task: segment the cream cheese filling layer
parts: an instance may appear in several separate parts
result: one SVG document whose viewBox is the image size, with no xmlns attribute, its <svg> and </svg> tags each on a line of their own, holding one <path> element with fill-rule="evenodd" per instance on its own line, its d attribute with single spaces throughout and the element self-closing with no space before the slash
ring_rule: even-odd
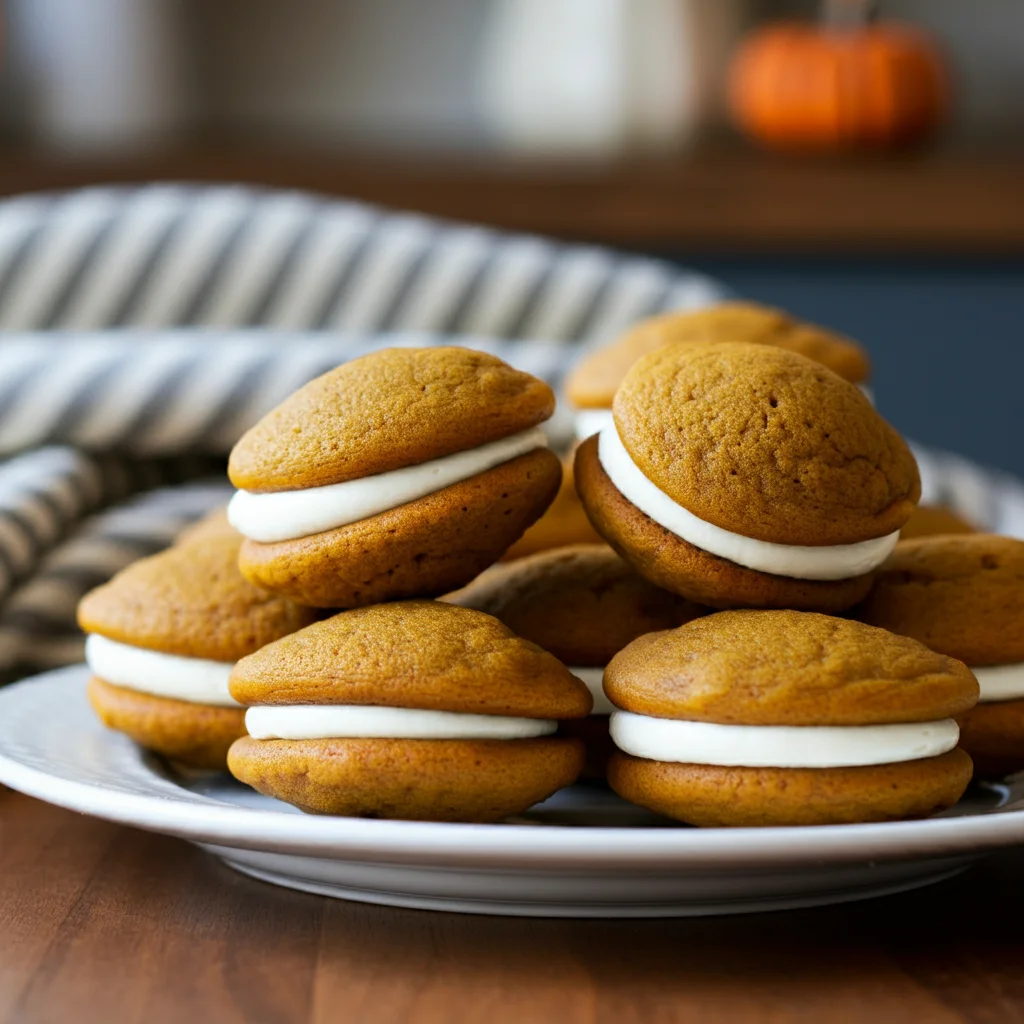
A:
<svg viewBox="0 0 1024 1024">
<path fill-rule="evenodd" d="M 348 525 L 427 496 L 548 444 L 544 430 L 539 426 L 483 445 L 426 462 L 383 473 L 324 486 L 259 494 L 239 489 L 228 504 L 228 521 L 243 535 L 258 542 L 269 543 L 295 539 Z"/>
<path fill-rule="evenodd" d="M 582 667 L 573 667 L 568 670 L 586 685 L 593 698 L 593 708 L 590 715 L 609 715 L 615 710 L 615 706 L 610 702 L 603 689 L 604 668 Z"/>
<path fill-rule="evenodd" d="M 796 546 L 761 541 L 724 530 L 699 518 L 675 502 L 643 474 L 627 452 L 613 423 L 600 432 L 598 444 L 599 460 L 611 481 L 624 497 L 658 524 L 696 547 L 750 569 L 785 577 L 812 580 L 843 580 L 864 574 L 878 567 L 891 553 L 899 538 L 899 531 L 883 537 L 853 544 L 822 546 Z"/>
<path fill-rule="evenodd" d="M 577 440 L 582 441 L 595 434 L 599 433 L 609 425 L 613 423 L 613 414 L 611 409 L 596 409 L 592 408 L 578 410 L 574 419 L 574 433 Z"/>
<path fill-rule="evenodd" d="M 340 705 L 251 706 L 246 713 L 245 721 L 248 734 L 255 739 L 282 739 L 286 740 L 362 738 L 459 740 L 510 740 L 535 738 L 551 735 L 556 731 L 557 721 L 549 720 L 376 706 Z"/>
<path fill-rule="evenodd" d="M 234 663 L 167 654 L 118 642 L 96 634 L 88 635 L 85 647 L 86 662 L 94 675 L 109 683 L 151 695 L 193 703 L 229 707 L 241 707 L 228 690 L 228 680 Z"/>
<path fill-rule="evenodd" d="M 1024 698 L 1024 663 L 972 668 L 973 673 L 978 681 L 980 689 L 979 703 L 999 702 Z"/>
<path fill-rule="evenodd" d="M 955 748 L 959 737 L 959 728 L 953 719 L 916 723 L 842 727 L 726 725 L 650 717 L 617 710 L 611 715 L 610 732 L 617 747 L 629 754 L 651 760 L 721 766 L 787 768 L 834 768 L 895 763 L 937 756 Z"/>
</svg>

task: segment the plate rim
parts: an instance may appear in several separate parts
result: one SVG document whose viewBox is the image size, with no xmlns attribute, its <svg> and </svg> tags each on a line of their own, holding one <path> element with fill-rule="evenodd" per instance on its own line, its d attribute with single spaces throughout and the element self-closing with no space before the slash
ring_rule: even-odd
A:
<svg viewBox="0 0 1024 1024">
<path fill-rule="evenodd" d="M 800 865 L 953 856 L 1024 844 L 1024 810 L 1010 810 L 981 815 L 854 825 L 719 829 L 440 823 L 323 817 L 230 805 L 190 791 L 187 799 L 171 792 L 148 795 L 125 792 L 58 775 L 24 764 L 4 750 L 3 728 L 0 724 L 0 784 L 47 802 L 105 820 L 202 843 L 287 854 L 384 863 L 521 869 L 560 867 L 579 870 L 666 869 L 788 868 Z M 43 686 L 73 688 L 89 672 L 84 664 L 49 671 L 0 689 L 0 723 L 7 703 L 20 701 Z"/>
</svg>

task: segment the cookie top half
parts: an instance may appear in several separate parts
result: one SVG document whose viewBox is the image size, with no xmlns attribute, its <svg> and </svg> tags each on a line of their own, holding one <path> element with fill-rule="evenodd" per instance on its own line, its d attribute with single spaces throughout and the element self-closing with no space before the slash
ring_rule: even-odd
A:
<svg viewBox="0 0 1024 1024">
<path fill-rule="evenodd" d="M 317 610 L 302 608 L 247 581 L 237 568 L 242 536 L 221 530 L 136 562 L 84 597 L 78 607 L 78 622 L 83 630 L 123 643 L 165 653 L 231 663 L 316 620 Z"/>
<path fill-rule="evenodd" d="M 604 675 L 604 689 L 616 706 L 643 715 L 738 725 L 846 726 L 941 720 L 969 709 L 978 699 L 978 683 L 968 668 L 955 659 L 933 652 L 915 640 L 857 622 L 815 613 L 790 611 L 726 611 L 699 618 L 676 629 L 642 636 L 613 658 Z"/>
<path fill-rule="evenodd" d="M 478 611 L 438 602 L 418 600 L 394 602 L 343 612 L 282 639 L 236 664 L 229 685 L 235 699 L 246 705 L 372 705 L 534 718 L 570 718 L 588 716 L 593 702 L 584 684 L 552 655 L 514 633 L 495 618 Z"/>
<path fill-rule="evenodd" d="M 458 593 L 457 603 L 492 614 L 519 635 L 533 641 L 571 667 L 604 667 L 612 656 L 637 637 L 650 632 L 675 627 L 707 612 L 706 608 L 660 588 L 638 576 L 613 550 L 602 544 L 581 544 L 550 550 L 503 565 L 496 566 Z"/>
<path fill-rule="evenodd" d="M 916 461 L 900 435 L 882 419 L 859 389 L 819 364 L 801 355 L 764 345 L 730 342 L 661 348 L 633 365 L 616 395 L 613 408 L 615 424 L 624 447 L 643 474 L 678 504 L 699 518 L 725 530 L 765 542 L 811 546 L 856 543 L 894 533 L 907 521 L 921 493 Z"/>
<path fill-rule="evenodd" d="M 324 486 L 415 465 L 491 442 L 536 426 L 554 413 L 555 397 L 547 383 L 514 369 L 494 356 L 460 347 L 386 348 L 341 365 L 302 387 L 248 431 L 235 446 L 229 460 L 229 478 L 237 488 L 260 492 Z"/>
<path fill-rule="evenodd" d="M 990 534 L 937 535 L 901 541 L 879 572 L 870 595 L 855 613 L 864 621 L 916 639 L 936 651 L 955 657 L 974 667 L 1024 662 L 1024 541 Z"/>
<path fill-rule="evenodd" d="M 630 368 L 639 358 L 666 345 L 727 341 L 743 341 L 773 346 L 795 352 L 815 360 L 852 383 L 864 382 L 870 374 L 870 362 L 865 350 L 849 338 L 815 325 L 797 320 L 781 310 L 749 302 L 727 302 L 690 312 L 667 313 L 643 320 L 611 344 L 598 350 L 579 362 L 566 379 L 566 395 L 572 403 L 581 408 L 610 408 L 616 390 Z"/>
</svg>

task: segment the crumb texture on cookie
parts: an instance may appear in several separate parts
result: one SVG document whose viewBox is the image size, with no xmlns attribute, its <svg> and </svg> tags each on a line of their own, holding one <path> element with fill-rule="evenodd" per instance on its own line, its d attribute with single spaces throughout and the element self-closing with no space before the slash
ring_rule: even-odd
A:
<svg viewBox="0 0 1024 1024">
<path fill-rule="evenodd" d="M 231 663 L 259 648 L 314 621 L 318 613 L 299 606 L 246 580 L 239 571 L 238 560 L 242 537 L 232 531 L 214 531 L 134 563 L 83 598 L 78 609 L 78 622 L 82 629 L 130 645 L 171 654 Z"/>
<path fill-rule="evenodd" d="M 878 573 L 874 587 L 856 613 L 861 620 L 916 639 L 927 646 L 976 667 L 1024 662 L 1024 541 L 990 534 L 966 534 L 925 537 L 901 541 Z"/>
<path fill-rule="evenodd" d="M 604 675 L 605 692 L 616 706 L 643 715 L 727 724 L 758 725 L 861 725 L 930 721 L 953 717 L 973 706 L 978 696 L 978 682 L 963 663 L 932 651 L 912 639 L 857 622 L 814 613 L 790 611 L 730 611 L 701 617 L 676 629 L 642 636 L 613 658 Z"/>
<path fill-rule="evenodd" d="M 456 453 L 523 431 L 546 420 L 554 412 L 555 398 L 547 383 L 514 369 L 494 356 L 464 348 L 450 346 L 427 348 L 386 348 L 351 361 L 306 384 L 249 430 L 231 452 L 228 473 L 237 488 L 258 492 L 323 486 L 394 470 Z"/>
<path fill-rule="evenodd" d="M 797 320 L 781 310 L 748 302 L 726 302 L 690 312 L 671 312 L 648 318 L 638 323 L 614 342 L 596 351 L 579 362 L 566 379 L 566 393 L 571 403 L 581 408 L 610 408 L 616 390 L 629 369 L 639 358 L 666 345 L 729 341 L 741 341 L 772 346 L 799 353 L 820 363 L 852 383 L 862 383 L 870 375 L 870 363 L 865 349 L 849 338 L 815 325 Z"/>
<path fill-rule="evenodd" d="M 668 347 L 649 354 L 631 368 L 616 395 L 613 408 L 616 428 L 630 457 L 647 478 L 678 504 L 708 523 L 744 536 L 772 543 L 806 546 L 856 543 L 895 532 L 907 521 L 921 493 L 916 461 L 900 435 L 880 417 L 858 388 L 804 356 L 769 346 L 732 342 Z"/>
<path fill-rule="evenodd" d="M 406 601 L 355 609 L 326 619 L 262 649 L 234 666 L 230 684 L 232 695 L 244 705 L 360 704 L 539 718 L 569 718 L 589 715 L 593 701 L 587 689 L 555 657 L 517 635 L 496 619 L 479 611 L 433 601 Z"/>
<path fill-rule="evenodd" d="M 707 612 L 706 608 L 647 582 L 606 545 L 575 545 L 541 553 L 496 567 L 454 596 L 456 603 L 492 614 L 519 635 L 536 643 L 568 665 L 604 667 L 614 654 L 642 634 L 675 627 Z"/>
</svg>

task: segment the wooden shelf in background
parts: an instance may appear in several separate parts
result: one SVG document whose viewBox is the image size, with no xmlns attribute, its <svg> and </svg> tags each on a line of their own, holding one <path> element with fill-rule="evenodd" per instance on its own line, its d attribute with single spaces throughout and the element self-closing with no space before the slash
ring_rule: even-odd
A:
<svg viewBox="0 0 1024 1024">
<path fill-rule="evenodd" d="M 737 146 L 702 148 L 677 157 L 594 166 L 552 165 L 473 157 L 416 157 L 289 148 L 217 145 L 185 148 L 133 158 L 67 159 L 25 151 L 0 151 L 0 195 L 101 183 L 171 180 L 243 183 L 310 190 L 453 219 L 633 248 L 685 252 L 897 252 L 972 254 L 1024 254 L 1024 153 L 940 152 L 842 160 L 774 157 Z"/>
</svg>

